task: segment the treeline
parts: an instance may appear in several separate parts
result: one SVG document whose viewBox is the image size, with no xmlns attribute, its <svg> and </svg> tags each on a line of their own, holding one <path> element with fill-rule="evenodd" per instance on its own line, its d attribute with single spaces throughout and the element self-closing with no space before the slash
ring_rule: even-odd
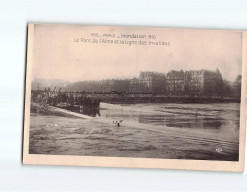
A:
<svg viewBox="0 0 247 195">
<path fill-rule="evenodd" d="M 226 80 L 223 80 L 223 87 L 222 92 L 223 96 L 230 97 L 241 97 L 241 77 L 242 79 L 241 75 L 238 75 L 234 82 L 230 82 Z"/>
<path fill-rule="evenodd" d="M 132 79 L 131 82 L 128 80 L 116 80 L 110 79 L 112 80 L 96 81 L 83 81 L 72 83 L 65 83 L 59 84 L 59 82 L 51 83 L 52 82 L 47 83 L 41 82 L 33 82 L 32 85 L 32 89 L 36 90 L 39 89 L 46 89 L 50 88 L 52 90 L 56 87 L 57 90 L 61 88 L 61 91 L 74 92 L 85 92 L 104 93 L 108 93 L 115 92 L 135 94 L 136 93 L 153 93 L 151 92 L 144 92 L 139 90 L 139 92 L 135 92 L 136 90 L 133 84 L 135 80 L 136 79 Z M 241 75 L 238 75 L 234 82 L 226 81 L 228 80 L 223 80 L 221 86 L 218 90 L 220 91 L 219 96 L 228 97 L 240 97 L 241 95 Z M 165 94 L 169 95 L 168 90 L 167 90 L 159 94 Z M 142 85 L 139 84 L 138 86 L 136 85 L 137 88 L 140 88 Z M 159 85 L 156 82 L 156 84 L 160 89 L 162 87 Z M 168 83 L 166 83 L 166 88 L 168 85 Z M 131 83 L 132 81 L 132 85 L 131 87 Z M 153 85 L 153 89 L 154 87 L 155 85 Z M 179 85 L 179 83 L 176 84 Z M 186 88 L 185 91 L 187 91 Z"/>
</svg>

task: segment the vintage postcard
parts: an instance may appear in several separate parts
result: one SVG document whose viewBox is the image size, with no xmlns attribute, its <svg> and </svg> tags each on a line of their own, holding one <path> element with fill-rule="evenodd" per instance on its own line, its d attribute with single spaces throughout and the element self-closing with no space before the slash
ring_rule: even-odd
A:
<svg viewBox="0 0 247 195">
<path fill-rule="evenodd" d="M 115 26 L 95 26 L 48 24 L 28 24 L 28 33 L 24 127 L 23 164 L 30 164 L 93 166 L 180 169 L 227 171 L 244 172 L 244 162 L 246 119 L 246 74 L 247 52 L 247 32 L 241 31 L 135 27 Z"/>
</svg>

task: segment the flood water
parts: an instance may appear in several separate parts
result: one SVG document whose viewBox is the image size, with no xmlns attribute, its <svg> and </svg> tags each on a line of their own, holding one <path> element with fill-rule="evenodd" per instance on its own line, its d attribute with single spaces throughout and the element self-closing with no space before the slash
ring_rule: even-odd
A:
<svg viewBox="0 0 247 195">
<path fill-rule="evenodd" d="M 240 104 L 236 103 L 212 104 L 152 104 L 113 105 L 101 103 L 101 110 L 81 110 L 81 113 L 92 116 L 92 119 L 85 119 L 69 117 L 64 117 L 31 113 L 30 132 L 30 143 L 29 152 L 34 154 L 73 155 L 100 156 L 133 157 L 152 158 L 179 159 L 221 160 L 235 161 L 238 160 L 238 151 Z M 114 125 L 113 121 L 120 123 L 119 127 Z"/>
</svg>

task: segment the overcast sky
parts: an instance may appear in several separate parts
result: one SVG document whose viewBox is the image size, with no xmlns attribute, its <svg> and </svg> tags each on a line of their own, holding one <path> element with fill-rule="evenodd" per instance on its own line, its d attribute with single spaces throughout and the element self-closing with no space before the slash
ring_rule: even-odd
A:
<svg viewBox="0 0 247 195">
<path fill-rule="evenodd" d="M 40 78 L 49 79 L 60 79 L 68 81 L 97 80 L 112 78 L 129 78 L 138 77 L 140 71 L 148 71 L 167 72 L 171 70 L 194 70 L 205 69 L 214 70 L 218 67 L 221 72 L 224 79 L 233 81 L 241 72 L 242 44 L 242 33 L 233 31 L 196 30 L 180 29 L 148 28 L 124 27 L 109 27 L 69 25 L 35 25 L 34 32 L 32 79 Z M 161 41 L 170 42 L 171 46 L 127 45 L 108 44 L 100 43 L 96 44 L 80 42 L 74 42 L 75 38 L 83 39 L 94 38 L 89 34 L 97 32 L 101 34 L 106 33 L 111 33 L 117 36 L 122 34 L 155 35 L 156 37 L 155 41 Z M 148 39 L 120 39 L 122 40 L 131 41 L 153 41 Z M 114 40 L 119 38 L 106 38 Z"/>
</svg>

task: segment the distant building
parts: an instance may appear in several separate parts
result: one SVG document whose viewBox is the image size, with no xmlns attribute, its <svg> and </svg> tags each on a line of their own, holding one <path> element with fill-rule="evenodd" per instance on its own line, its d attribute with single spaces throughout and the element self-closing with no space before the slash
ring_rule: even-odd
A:
<svg viewBox="0 0 247 195">
<path fill-rule="evenodd" d="M 115 91 L 123 93 L 127 93 L 129 92 L 130 84 L 130 80 L 126 79 L 122 80 L 115 80 L 113 81 L 114 83 L 113 91 Z"/>
<path fill-rule="evenodd" d="M 205 71 L 203 70 L 195 70 L 191 71 L 186 71 L 186 82 L 187 94 L 190 95 L 201 95 L 203 94 L 204 82 Z"/>
<path fill-rule="evenodd" d="M 101 83 L 101 92 L 110 92 L 114 90 L 114 80 L 112 79 L 106 79 L 108 80 L 103 80 Z"/>
<path fill-rule="evenodd" d="M 141 92 L 139 80 L 138 78 L 134 78 L 130 80 L 129 93 L 140 93 Z"/>
<path fill-rule="evenodd" d="M 75 83 L 73 86 L 70 86 L 70 90 L 78 91 L 93 92 L 99 92 L 108 93 L 112 92 L 125 93 L 141 93 L 160 94 L 164 94 L 178 96 L 215 96 L 230 95 L 230 91 L 234 93 L 239 95 L 241 90 L 241 76 L 238 77 L 232 86 L 223 81 L 222 76 L 218 68 L 216 71 L 206 70 L 201 70 L 177 71 L 173 70 L 168 72 L 167 74 L 147 71 L 145 72 L 140 72 L 139 78 L 125 79 L 110 79 L 98 81 L 84 81 Z"/>
<path fill-rule="evenodd" d="M 170 95 L 184 95 L 186 91 L 186 77 L 185 72 L 181 70 L 182 71 L 177 71 L 171 70 L 173 71 L 168 72 L 166 76 L 166 93 Z"/>
<path fill-rule="evenodd" d="M 115 79 L 106 79 L 108 80 L 103 80 L 101 83 L 101 90 L 99 91 L 104 92 L 114 92 L 112 91 L 117 92 L 127 93 L 129 92 L 130 84 L 130 80 L 128 79 L 121 80 Z"/>
<path fill-rule="evenodd" d="M 183 95 L 198 96 L 202 95 L 215 96 L 220 96 L 222 93 L 222 88 L 223 82 L 221 74 L 219 70 L 214 71 L 204 70 L 200 70 L 180 71 L 171 71 L 167 73 L 166 78 L 166 88 L 167 94 L 172 95 Z"/>
<path fill-rule="evenodd" d="M 165 74 L 161 73 L 153 72 L 141 72 L 139 78 L 139 83 L 140 91 L 144 93 L 165 93 L 165 86 L 166 82 L 165 81 L 166 79 Z"/>
</svg>

